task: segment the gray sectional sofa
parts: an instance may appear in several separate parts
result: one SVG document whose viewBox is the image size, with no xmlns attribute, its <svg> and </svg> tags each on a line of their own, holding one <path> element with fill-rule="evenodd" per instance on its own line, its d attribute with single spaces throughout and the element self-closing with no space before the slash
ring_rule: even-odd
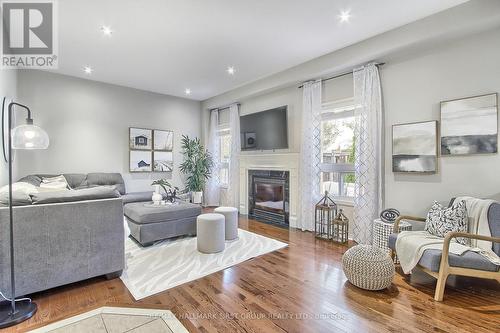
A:
<svg viewBox="0 0 500 333">
<path fill-rule="evenodd" d="M 29 195 L 16 194 L 14 212 L 15 261 L 16 273 L 16 296 L 24 295 L 106 274 L 109 278 L 119 276 L 124 268 L 124 224 L 123 203 L 150 201 L 152 192 L 126 193 L 124 181 L 120 173 L 92 173 L 90 174 L 64 174 L 69 186 L 76 191 L 63 191 L 51 193 L 40 193 Z M 0 285 L 0 289 L 6 296 L 10 296 L 10 270 L 9 247 L 9 231 L 9 209 L 4 205 L 0 210 Z M 40 185 L 43 177 L 51 177 L 56 175 L 30 175 L 19 180 L 36 186 Z"/>
<path fill-rule="evenodd" d="M 68 174 L 63 174 L 67 181 L 71 189 L 78 190 L 82 190 L 105 186 L 114 188 L 120 195 L 124 204 L 135 202 L 139 202 L 150 201 L 152 196 L 153 191 L 139 192 L 134 192 L 130 193 L 126 192 L 125 184 L 122 175 L 119 173 L 98 173 L 80 174 L 66 173 Z M 58 176 L 51 174 L 38 174 L 26 176 L 20 179 L 19 182 L 24 182 L 29 183 L 35 186 L 40 186 L 43 178 Z"/>
<path fill-rule="evenodd" d="M 24 295 L 106 274 L 110 277 L 118 276 L 124 268 L 124 235 L 122 198 L 115 198 L 24 206 L 14 207 L 15 224 L 14 222 L 16 283 L 16 296 Z M 0 290 L 10 298 L 10 283 L 9 232 L 1 232 L 0 237 Z M 0 230 L 5 231 L 9 230 L 9 208 L 0 208 Z"/>
</svg>

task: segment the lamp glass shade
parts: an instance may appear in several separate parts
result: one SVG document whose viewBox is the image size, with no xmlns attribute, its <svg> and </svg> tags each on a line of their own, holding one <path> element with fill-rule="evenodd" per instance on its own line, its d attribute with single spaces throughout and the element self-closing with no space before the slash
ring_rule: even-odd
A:
<svg viewBox="0 0 500 333">
<path fill-rule="evenodd" d="M 12 149 L 22 149 L 26 150 L 37 149 L 47 149 L 49 146 L 49 138 L 46 132 L 41 128 L 35 125 L 30 124 L 26 124 L 15 127 L 12 132 Z"/>
</svg>

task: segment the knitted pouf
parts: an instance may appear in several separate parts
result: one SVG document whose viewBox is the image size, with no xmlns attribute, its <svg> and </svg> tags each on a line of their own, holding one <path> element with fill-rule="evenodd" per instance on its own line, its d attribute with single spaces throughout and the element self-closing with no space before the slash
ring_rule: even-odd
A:
<svg viewBox="0 0 500 333">
<path fill-rule="evenodd" d="M 388 254 L 376 247 L 368 245 L 357 245 L 347 250 L 343 256 L 342 261 L 344 273 L 349 281 L 354 285 L 360 288 L 368 290 L 379 290 L 387 288 L 391 285 L 395 272 L 395 266 Z"/>
</svg>

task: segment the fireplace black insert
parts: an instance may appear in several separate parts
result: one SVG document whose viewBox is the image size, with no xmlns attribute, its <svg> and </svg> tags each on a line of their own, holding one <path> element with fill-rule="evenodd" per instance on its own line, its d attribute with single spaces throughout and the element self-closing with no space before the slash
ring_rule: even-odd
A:
<svg viewBox="0 0 500 333">
<path fill-rule="evenodd" d="M 289 171 L 256 170 L 249 170 L 249 217 L 262 222 L 285 227 L 289 227 Z"/>
</svg>

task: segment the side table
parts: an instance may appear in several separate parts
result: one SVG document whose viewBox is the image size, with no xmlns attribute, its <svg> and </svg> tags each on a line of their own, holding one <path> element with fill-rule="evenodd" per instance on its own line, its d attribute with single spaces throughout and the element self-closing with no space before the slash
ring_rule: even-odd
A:
<svg viewBox="0 0 500 333">
<path fill-rule="evenodd" d="M 392 223 L 385 222 L 380 219 L 375 219 L 373 229 L 374 227 L 373 238 L 373 245 L 377 247 L 390 255 L 390 250 L 388 246 L 388 240 L 389 236 L 393 233 L 394 224 Z M 412 231 L 412 226 L 409 222 L 401 221 L 399 225 L 399 232 L 404 231 Z M 396 255 L 394 260 L 395 264 L 399 262 Z"/>
</svg>

